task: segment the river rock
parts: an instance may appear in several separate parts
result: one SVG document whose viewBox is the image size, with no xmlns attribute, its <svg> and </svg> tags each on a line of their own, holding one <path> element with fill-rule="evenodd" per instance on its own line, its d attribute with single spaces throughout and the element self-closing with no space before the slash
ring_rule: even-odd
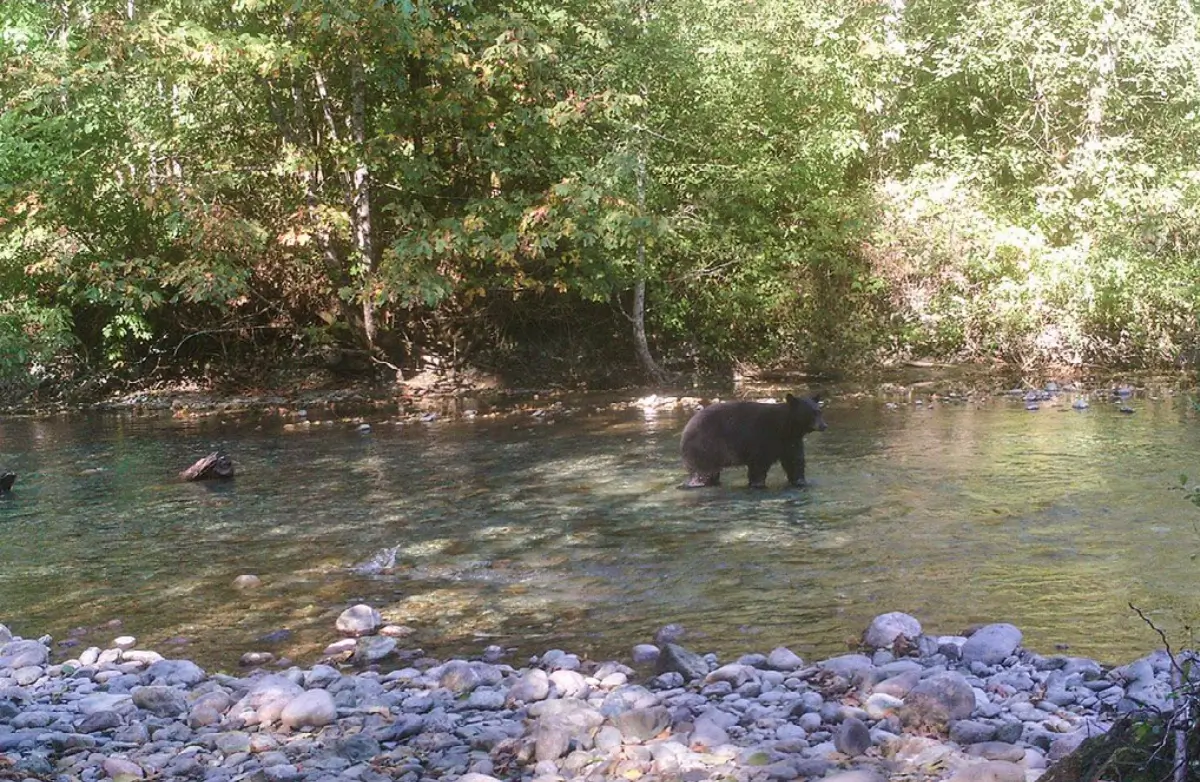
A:
<svg viewBox="0 0 1200 782">
<path fill-rule="evenodd" d="M 322 654 L 328 658 L 341 658 L 352 654 L 357 649 L 357 639 L 352 637 L 338 640 L 326 646 Z"/>
<path fill-rule="evenodd" d="M 119 782 L 123 780 L 143 779 L 146 773 L 139 764 L 125 758 L 111 756 L 104 759 L 102 765 L 105 772 L 110 778 Z"/>
<path fill-rule="evenodd" d="M 638 644 L 633 647 L 631 654 L 632 661 L 636 664 L 645 664 L 654 663 L 660 655 L 660 651 L 658 647 L 651 644 Z"/>
<path fill-rule="evenodd" d="M 87 734 L 111 730 L 118 728 L 123 724 L 120 715 L 112 711 L 96 711 L 84 717 L 76 726 L 76 732 Z"/>
<path fill-rule="evenodd" d="M 842 677 L 848 681 L 853 681 L 860 676 L 874 669 L 874 664 L 870 657 L 860 654 L 848 654 L 831 658 L 817 663 L 818 667 Z"/>
<path fill-rule="evenodd" d="M 239 753 L 247 753 L 251 751 L 251 735 L 242 731 L 231 731 L 217 736 L 214 740 L 216 748 L 225 755 L 231 755 Z"/>
<path fill-rule="evenodd" d="M 528 671 L 509 689 L 508 699 L 517 703 L 528 703 L 543 700 L 549 696 L 550 688 L 549 678 L 544 670 L 536 668 Z"/>
<path fill-rule="evenodd" d="M 247 693 L 231 710 L 233 714 L 239 716 L 250 724 L 271 724 L 278 720 L 281 713 L 286 705 L 305 691 L 302 687 L 289 679 L 279 674 L 270 674 L 256 679 Z"/>
<path fill-rule="evenodd" d="M 803 666 L 803 659 L 791 650 L 786 647 L 780 647 L 773 649 L 767 657 L 766 666 L 773 670 L 788 672 L 793 671 Z"/>
<path fill-rule="evenodd" d="M 577 671 L 559 669 L 549 674 L 549 681 L 554 687 L 560 697 L 571 698 L 586 698 L 590 690 L 589 686 L 584 676 Z"/>
<path fill-rule="evenodd" d="M 478 688 L 471 693 L 464 705 L 464 709 L 478 711 L 492 711 L 504 708 L 506 701 L 505 693 L 496 689 L 484 688 Z"/>
<path fill-rule="evenodd" d="M 997 730 L 995 725 L 989 723 L 964 719 L 953 720 L 950 725 L 949 736 L 951 740 L 961 745 L 966 746 L 989 741 L 995 737 Z"/>
<path fill-rule="evenodd" d="M 337 743 L 335 750 L 337 754 L 353 763 L 362 763 L 370 760 L 382 751 L 379 741 L 367 734 L 358 733 L 343 739 Z"/>
<path fill-rule="evenodd" d="M 157 652 L 150 650 L 143 650 L 131 649 L 129 650 L 122 650 L 121 660 L 126 663 L 138 663 L 145 666 L 164 660 L 163 656 Z"/>
<path fill-rule="evenodd" d="M 372 607 L 364 604 L 358 604 L 346 609 L 340 614 L 336 622 L 337 630 L 345 635 L 358 637 L 375 633 L 383 623 L 379 611 Z"/>
<path fill-rule="evenodd" d="M 865 632 L 863 638 L 863 644 L 871 648 L 890 648 L 897 638 L 902 636 L 909 639 L 915 639 L 921 635 L 922 627 L 918 620 L 907 614 L 900 612 L 891 612 L 876 616 Z"/>
<path fill-rule="evenodd" d="M 710 749 L 722 746 L 729 743 L 729 736 L 725 728 L 721 725 L 711 716 L 700 716 L 695 720 L 690 738 L 691 744 Z"/>
<path fill-rule="evenodd" d="M 822 778 L 821 782 L 887 782 L 887 779 L 879 772 L 873 769 L 865 768 L 841 772 L 838 772 Z"/>
<path fill-rule="evenodd" d="M 101 711 L 112 711 L 122 714 L 127 714 L 134 709 L 132 698 L 129 694 L 100 693 L 91 693 L 77 701 L 76 705 L 80 713 L 86 716 Z"/>
<path fill-rule="evenodd" d="M 292 729 L 304 726 L 323 727 L 333 722 L 337 715 L 337 711 L 332 694 L 323 689 L 312 689 L 307 691 L 288 702 L 280 714 L 280 721 L 285 728 Z"/>
<path fill-rule="evenodd" d="M 647 741 L 671 726 L 671 714 L 664 706 L 653 706 L 648 708 L 631 709 L 620 713 L 611 718 L 613 725 L 619 730 L 626 741 Z"/>
<path fill-rule="evenodd" d="M 969 718 L 975 709 L 976 701 L 974 690 L 962 675 L 954 672 L 942 672 L 922 680 L 904 696 L 905 706 L 901 714 L 902 721 L 907 725 L 919 725 L 947 727 L 950 721 Z"/>
<path fill-rule="evenodd" d="M 874 693 L 879 693 L 902 699 L 920 682 L 921 674 L 917 671 L 908 671 L 885 679 L 875 684 L 870 690 Z"/>
<path fill-rule="evenodd" d="M 131 693 L 133 703 L 138 707 L 160 717 L 174 717 L 184 714 L 187 710 L 187 704 L 183 692 L 175 688 L 161 685 L 134 687 Z"/>
<path fill-rule="evenodd" d="M 722 681 L 729 682 L 734 689 L 757 677 L 757 670 L 748 665 L 730 664 L 720 667 L 708 673 L 703 680 L 707 684 Z"/>
<path fill-rule="evenodd" d="M 534 731 L 535 755 L 539 761 L 555 760 L 565 754 L 571 740 L 587 736 L 602 724 L 604 717 L 597 711 L 584 702 L 576 700 L 548 700 L 538 702 L 529 708 L 529 715 L 538 720 Z"/>
<path fill-rule="evenodd" d="M 967 755 L 988 760 L 1001 760 L 1011 762 L 1019 762 L 1024 756 L 1024 749 L 1010 742 L 996 741 L 985 741 L 967 747 L 965 751 Z"/>
<path fill-rule="evenodd" d="M 147 668 L 146 673 L 153 683 L 171 686 L 176 685 L 193 686 L 205 680 L 206 676 L 204 670 L 194 663 L 187 660 L 161 660 L 153 663 Z"/>
<path fill-rule="evenodd" d="M 370 636 L 358 638 L 355 650 L 352 659 L 355 664 L 366 665 L 378 662 L 386 658 L 394 652 L 397 646 L 397 642 L 395 638 L 383 636 Z"/>
<path fill-rule="evenodd" d="M 7 668 L 15 669 L 30 666 L 45 666 L 49 660 L 49 649 L 38 641 L 30 640 L 14 640 L 0 646 L 0 669 Z"/>
<path fill-rule="evenodd" d="M 979 662 L 985 665 L 996 665 L 1012 655 L 1020 644 L 1023 638 L 1022 632 L 1012 624 L 998 623 L 984 626 L 971 635 L 963 645 L 961 651 L 962 660 L 968 663 Z"/>
<path fill-rule="evenodd" d="M 865 723 L 855 717 L 846 717 L 834 733 L 834 745 L 838 751 L 851 757 L 856 757 L 863 754 L 871 747 L 872 743 L 870 732 Z"/>
<path fill-rule="evenodd" d="M 652 692 L 639 685 L 625 685 L 615 689 L 605 696 L 599 707 L 600 715 L 611 718 L 623 712 L 638 709 L 643 709 L 658 705 L 659 697 Z"/>
<path fill-rule="evenodd" d="M 465 661 L 452 661 L 443 666 L 439 678 L 439 685 L 457 694 L 467 693 L 479 686 L 484 682 L 476 667 Z"/>
<path fill-rule="evenodd" d="M 243 590 L 256 589 L 262 585 L 262 581 L 259 576 L 252 574 L 242 574 L 235 578 L 233 585 L 235 589 Z"/>
<path fill-rule="evenodd" d="M 900 698 L 884 693 L 874 693 L 868 697 L 863 706 L 868 715 L 873 719 L 883 719 L 890 715 L 898 714 L 904 705 L 904 701 Z"/>
<path fill-rule="evenodd" d="M 35 665 L 21 667 L 14 670 L 12 675 L 16 683 L 21 686 L 25 686 L 32 685 L 44 676 L 44 667 Z"/>
<path fill-rule="evenodd" d="M 946 780 L 946 782 L 1026 782 L 1026 776 L 1024 768 L 1019 764 L 1003 761 L 988 761 L 980 764 L 967 766 L 957 771 Z"/>
<path fill-rule="evenodd" d="M 673 643 L 666 643 L 656 663 L 656 672 L 660 674 L 671 672 L 676 672 L 683 676 L 686 681 L 692 681 L 704 678 L 709 671 L 709 665 L 701 656 Z"/>
</svg>

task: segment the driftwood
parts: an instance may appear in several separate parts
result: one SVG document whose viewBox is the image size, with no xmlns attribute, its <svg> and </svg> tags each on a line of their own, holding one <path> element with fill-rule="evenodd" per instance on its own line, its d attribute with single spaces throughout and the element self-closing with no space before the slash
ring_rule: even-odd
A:
<svg viewBox="0 0 1200 782">
<path fill-rule="evenodd" d="M 9 471 L 0 472 L 0 493 L 11 491 L 17 477 L 16 473 Z"/>
<path fill-rule="evenodd" d="M 193 481 L 213 479 L 226 479 L 234 477 L 234 470 L 233 463 L 227 455 L 220 452 L 214 452 L 200 459 L 188 468 L 180 472 L 180 477 L 186 481 Z"/>
</svg>

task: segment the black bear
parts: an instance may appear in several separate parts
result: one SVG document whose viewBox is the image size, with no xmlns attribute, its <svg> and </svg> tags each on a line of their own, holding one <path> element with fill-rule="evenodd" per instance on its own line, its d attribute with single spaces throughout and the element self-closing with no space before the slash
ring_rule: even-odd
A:
<svg viewBox="0 0 1200 782">
<path fill-rule="evenodd" d="M 826 430 L 818 394 L 808 398 L 798 398 L 788 394 L 784 403 L 737 401 L 716 403 L 701 410 L 690 419 L 682 433 L 681 446 L 683 461 L 690 474 L 682 489 L 718 485 L 722 468 L 738 465 L 748 465 L 749 486 L 753 488 L 765 488 L 768 471 L 777 460 L 781 463 L 790 486 L 803 486 L 805 481 L 805 461 L 803 437 L 810 432 Z"/>
</svg>

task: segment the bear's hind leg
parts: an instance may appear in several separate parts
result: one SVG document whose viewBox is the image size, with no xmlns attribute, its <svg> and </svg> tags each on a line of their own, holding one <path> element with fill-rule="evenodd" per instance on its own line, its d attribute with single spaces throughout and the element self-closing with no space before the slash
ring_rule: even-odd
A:
<svg viewBox="0 0 1200 782">
<path fill-rule="evenodd" d="M 751 463 L 748 467 L 749 488 L 753 488 L 762 489 L 766 488 L 766 480 L 770 467 L 770 463 L 762 464 Z"/>
</svg>

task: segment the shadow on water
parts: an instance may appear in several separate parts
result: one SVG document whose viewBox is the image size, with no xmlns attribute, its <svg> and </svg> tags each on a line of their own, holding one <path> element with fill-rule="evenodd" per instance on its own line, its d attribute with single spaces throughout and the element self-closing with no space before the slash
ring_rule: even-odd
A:
<svg viewBox="0 0 1200 782">
<path fill-rule="evenodd" d="M 367 435 L 347 423 L 285 432 L 279 419 L 237 423 L 112 416 L 0 419 L 0 463 L 21 473 L 16 493 L 0 503 L 0 619 L 22 634 L 54 633 L 115 619 L 149 646 L 185 637 L 187 655 L 209 665 L 232 668 L 241 652 L 262 648 L 311 659 L 334 637 L 333 621 L 345 605 L 365 600 L 415 631 L 412 641 L 434 655 L 475 653 L 491 642 L 518 647 L 523 655 L 558 646 L 599 656 L 621 656 L 664 623 L 683 623 L 695 648 L 733 654 L 785 644 L 805 655 L 837 654 L 878 612 L 901 609 L 919 617 L 930 631 L 952 633 L 978 621 L 1011 621 L 1025 630 L 1027 644 L 1046 653 L 1065 643 L 1076 653 L 1121 662 L 1156 644 L 1157 638 L 1126 606 L 1132 600 L 1173 632 L 1198 615 L 1192 555 L 1200 551 L 1196 509 L 1171 490 L 1200 444 L 1195 411 L 1186 399 L 1138 399 L 1133 417 L 1102 403 L 1077 413 L 1066 398 L 1033 414 L 1011 399 L 917 406 L 870 398 L 835 400 L 826 412 L 830 430 L 808 438 L 810 490 L 786 490 L 777 467 L 765 492 L 746 489 L 744 469 L 729 471 L 720 489 L 679 491 L 678 435 L 688 414 L 583 409 L 556 419 L 524 417 L 425 425 L 378 425 Z M 216 447 L 233 454 L 239 477 L 224 484 L 181 484 L 175 471 Z M 350 568 L 383 547 L 398 548 L 394 573 L 358 575 Z M 231 582 L 242 573 L 257 573 L 265 584 L 256 591 L 236 591 Z M 256 640 L 284 627 L 292 632 L 283 642 Z"/>
</svg>

